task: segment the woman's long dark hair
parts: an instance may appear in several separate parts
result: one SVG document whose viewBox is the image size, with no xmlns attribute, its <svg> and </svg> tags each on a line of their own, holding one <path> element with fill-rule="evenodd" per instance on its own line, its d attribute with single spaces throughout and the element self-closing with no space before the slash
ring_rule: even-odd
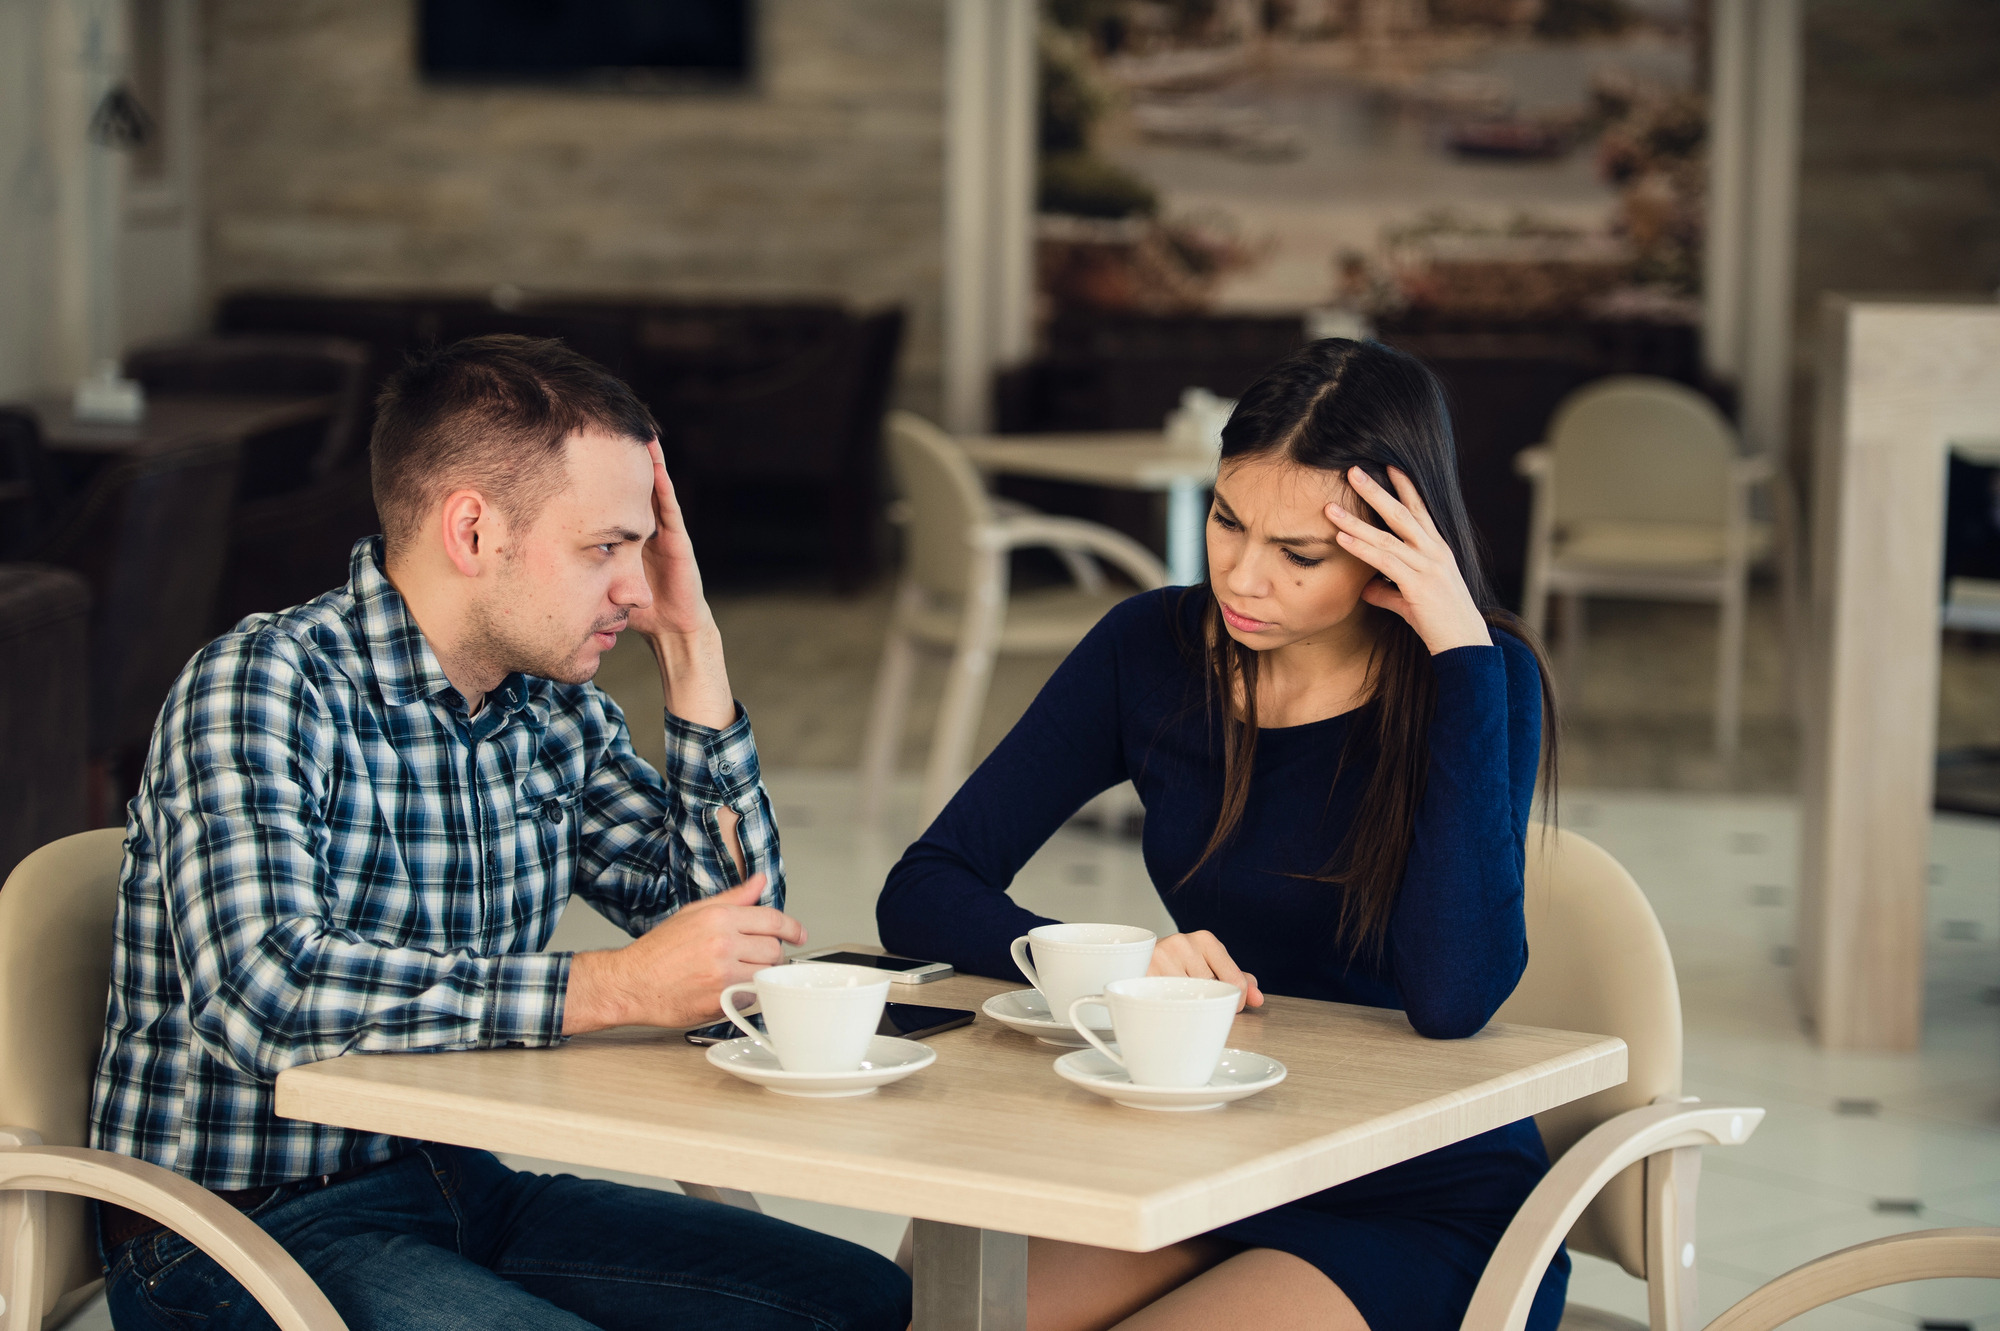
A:
<svg viewBox="0 0 2000 1331">
<path fill-rule="evenodd" d="M 1379 343 L 1334 338 L 1313 342 L 1270 370 L 1243 395 L 1222 434 L 1221 466 L 1270 457 L 1340 476 L 1357 464 L 1392 494 L 1391 465 L 1409 476 L 1456 561 L 1471 596 L 1491 627 L 1521 639 L 1533 651 L 1542 677 L 1544 789 L 1553 808 L 1557 767 L 1555 698 L 1545 656 L 1527 627 L 1498 603 L 1487 580 L 1478 538 L 1464 508 L 1449 412 L 1441 383 L 1419 360 Z M 1377 627 L 1367 675 L 1368 702 L 1347 735 L 1372 737 L 1378 759 L 1346 839 L 1314 879 L 1344 885 L 1336 930 L 1350 957 L 1379 957 L 1405 869 L 1428 770 L 1428 732 L 1435 708 L 1436 683 L 1429 653 L 1418 633 L 1399 615 L 1362 604 L 1358 612 L 1374 616 Z M 1227 846 L 1240 824 L 1247 801 L 1257 744 L 1259 654 L 1227 635 L 1213 591 L 1203 585 L 1186 593 L 1204 597 L 1202 642 L 1186 645 L 1201 665 L 1208 705 L 1222 716 L 1225 775 L 1221 812 L 1201 856 L 1182 882 Z"/>
</svg>

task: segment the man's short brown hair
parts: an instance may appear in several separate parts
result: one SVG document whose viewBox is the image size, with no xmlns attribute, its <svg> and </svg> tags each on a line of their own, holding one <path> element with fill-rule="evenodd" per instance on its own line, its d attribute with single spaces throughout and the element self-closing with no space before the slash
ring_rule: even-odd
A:
<svg viewBox="0 0 2000 1331">
<path fill-rule="evenodd" d="M 495 504 L 512 526 L 527 527 L 564 482 L 564 443 L 571 434 L 589 428 L 644 444 L 659 434 L 653 415 L 624 382 L 601 366 L 555 340 L 491 334 L 419 353 L 386 381 L 379 396 L 371 444 L 372 488 L 390 553 L 415 540 L 431 510 L 455 489 L 475 488 Z"/>
</svg>

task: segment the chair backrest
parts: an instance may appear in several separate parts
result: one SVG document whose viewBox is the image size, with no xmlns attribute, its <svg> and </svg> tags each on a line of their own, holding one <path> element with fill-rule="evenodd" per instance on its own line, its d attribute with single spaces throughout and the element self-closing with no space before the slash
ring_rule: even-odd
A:
<svg viewBox="0 0 2000 1331">
<path fill-rule="evenodd" d="M 142 347 L 127 353 L 124 372 L 152 393 L 277 396 L 326 395 L 333 400 L 326 418 L 274 430 L 246 441 L 245 497 L 284 492 L 323 477 L 359 455 L 366 443 L 362 433 L 370 389 L 370 349 L 348 338 L 307 334 L 209 335 Z"/>
<path fill-rule="evenodd" d="M 56 505 L 59 487 L 43 447 L 39 420 L 33 411 L 22 407 L 0 406 L 0 560 L 22 560 L 32 552 L 42 525 Z"/>
<path fill-rule="evenodd" d="M 219 584 L 240 460 L 239 445 L 229 442 L 191 443 L 122 460 L 99 471 L 70 512 L 53 523 L 36 558 L 80 571 L 90 583 L 95 604 L 91 620 L 90 753 L 95 759 L 146 740 L 174 679 L 192 654 L 207 641 Z"/>
<path fill-rule="evenodd" d="M 1603 848 L 1571 832 L 1530 827 L 1527 838 L 1525 912 L 1530 959 L 1524 977 L 1495 1020 L 1612 1035 L 1624 1040 L 1628 1048 L 1627 1082 L 1543 1113 L 1536 1120 L 1552 1161 L 1595 1127 L 1620 1114 L 1681 1091 L 1682 1029 L 1679 992 L 1672 958 L 1654 912 L 1632 877 Z M 1583 1212 L 1567 1239 L 1573 1249 L 1615 1261 L 1633 1275 L 1645 1278 L 1643 1166 L 1635 1165 L 1614 1179 Z"/>
<path fill-rule="evenodd" d="M 1558 523 L 1594 520 L 1633 520 L 1722 525 L 1732 499 L 1729 469 L 1738 452 L 1734 431 L 1712 402 L 1682 384 L 1647 376 L 1612 376 L 1586 385 L 1563 399 L 1547 429 L 1553 460 L 1555 518 Z"/>
<path fill-rule="evenodd" d="M 88 828 L 85 803 L 87 750 L 87 627 L 90 604 L 89 585 L 74 572 L 40 565 L 0 563 L 0 680 L 7 682 L 0 694 L 0 814 L 0 878 L 48 839 Z"/>
<path fill-rule="evenodd" d="M 888 415 L 887 442 L 892 474 L 909 512 L 904 532 L 905 574 L 933 596 L 954 600 L 967 594 L 973 570 L 973 552 L 967 537 L 974 528 L 992 522 L 991 502 L 975 468 L 960 446 L 933 423 L 910 412 L 898 410 Z"/>
<path fill-rule="evenodd" d="M 47 1144 L 78 1147 L 88 1145 L 88 1116 L 97 1060 L 103 1042 L 123 833 L 114 827 L 76 834 L 43 846 L 21 862 L 0 888 L 0 1125 L 33 1129 Z M 66 1295 L 94 1283 L 101 1274 L 88 1212 L 80 1197 L 47 1195 L 47 1312 Z"/>
</svg>

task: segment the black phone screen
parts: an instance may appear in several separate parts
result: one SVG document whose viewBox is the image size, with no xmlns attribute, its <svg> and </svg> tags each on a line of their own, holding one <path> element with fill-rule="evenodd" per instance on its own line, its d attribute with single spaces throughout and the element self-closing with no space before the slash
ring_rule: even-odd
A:
<svg viewBox="0 0 2000 1331">
<path fill-rule="evenodd" d="M 976 1015 L 970 1010 L 891 1002 L 886 1004 L 876 1034 L 902 1038 L 917 1038 L 970 1023 Z M 706 1045 L 741 1038 L 743 1033 L 732 1023 L 725 1021 L 687 1031 L 684 1036 L 688 1043 Z M 747 1019 L 761 1032 L 766 1030 L 761 1014 L 753 1014 Z"/>
<path fill-rule="evenodd" d="M 880 956 L 848 952 L 835 952 L 803 959 L 813 962 L 845 964 L 895 972 L 907 972 L 938 964 L 928 961 L 892 956 Z"/>
</svg>

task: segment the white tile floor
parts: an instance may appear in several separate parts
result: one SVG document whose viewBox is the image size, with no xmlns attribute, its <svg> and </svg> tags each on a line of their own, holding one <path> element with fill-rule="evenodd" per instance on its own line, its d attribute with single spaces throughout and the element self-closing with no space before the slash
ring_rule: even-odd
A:
<svg viewBox="0 0 2000 1331">
<path fill-rule="evenodd" d="M 1658 912 L 1679 966 L 1686 1020 L 1686 1094 L 1767 1107 L 1763 1128 L 1743 1147 L 1706 1151 L 1701 1188 L 1698 1268 L 1704 1322 L 1756 1285 L 1813 1256 L 1866 1239 L 1919 1227 L 2000 1223 L 2000 1005 L 2000 824 L 1940 816 L 1932 836 L 1929 1009 L 1923 1050 L 1909 1055 L 1842 1055 L 1820 1051 L 1803 1035 L 1790 988 L 1796 870 L 1797 807 L 1782 797 L 1571 791 L 1562 800 L 1562 823 L 1606 845 L 1632 871 Z M 870 836 L 852 826 L 852 782 L 847 773 L 780 771 L 768 775 L 781 826 L 793 909 L 818 944 L 874 940 L 873 901 L 888 865 L 915 831 L 913 785 L 903 786 L 886 834 Z M 1059 833 L 1023 872 L 1016 898 L 1049 915 L 1170 927 L 1132 840 L 1075 825 Z M 1895 1286 L 1819 1311 L 1794 1325 L 1857 1331 L 1936 1324 L 2000 1328 L 2000 1281 Z M 892 1252 L 901 1234 L 902 1218 L 766 1198 L 770 1212 Z M 1572 1300 L 1645 1319 L 1645 1287 L 1606 1262 L 1578 1257 Z M 614 946 L 620 936 L 590 911 L 575 908 L 564 921 L 555 946 Z M 110 1326 L 100 1303 L 71 1325 L 91 1331 Z"/>
</svg>

